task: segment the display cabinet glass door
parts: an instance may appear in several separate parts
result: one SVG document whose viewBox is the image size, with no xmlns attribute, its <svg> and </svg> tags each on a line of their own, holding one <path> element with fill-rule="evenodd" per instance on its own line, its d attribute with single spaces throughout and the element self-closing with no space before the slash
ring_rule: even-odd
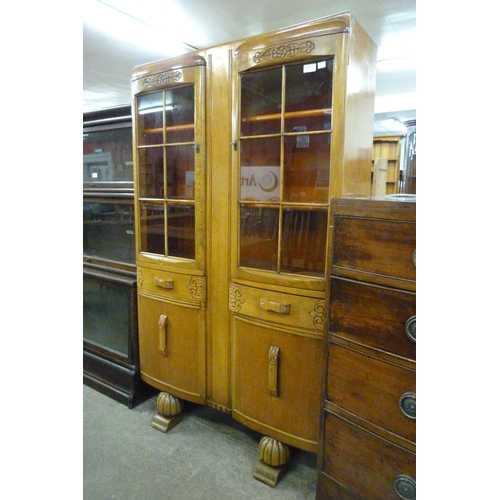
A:
<svg viewBox="0 0 500 500">
<path fill-rule="evenodd" d="M 239 162 L 240 183 L 239 204 L 239 266 L 281 273 L 299 274 L 316 277 L 324 277 L 329 192 L 332 122 L 332 88 L 333 58 L 245 72 L 240 74 Z"/>
<path fill-rule="evenodd" d="M 139 252 L 195 260 L 195 203 L 195 178 L 196 154 L 199 148 L 195 135 L 195 85 L 191 84 L 137 96 L 137 110 L 138 132 L 137 137 L 138 159 L 138 192 L 140 215 L 140 229 Z"/>
</svg>

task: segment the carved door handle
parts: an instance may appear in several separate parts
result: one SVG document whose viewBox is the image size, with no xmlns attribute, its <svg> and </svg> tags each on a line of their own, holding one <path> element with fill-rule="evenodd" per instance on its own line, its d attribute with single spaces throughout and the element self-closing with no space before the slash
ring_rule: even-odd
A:
<svg viewBox="0 0 500 500">
<path fill-rule="evenodd" d="M 174 285 L 174 284 L 173 280 L 166 280 L 156 277 L 154 277 L 154 281 L 156 286 L 163 289 L 173 289 Z"/>
<path fill-rule="evenodd" d="M 269 392 L 274 396 L 279 396 L 279 347 L 275 346 L 271 346 L 269 352 L 269 365 L 268 388 Z"/>
<path fill-rule="evenodd" d="M 277 302 L 265 299 L 260 299 L 260 308 L 265 311 L 269 311 L 274 312 L 280 314 L 290 314 L 290 310 L 291 308 L 290 304 L 286 303 Z"/>
<path fill-rule="evenodd" d="M 167 356 L 167 322 L 168 324 L 167 316 L 162 314 L 159 318 L 158 322 L 159 332 L 159 349 L 162 355 Z"/>
</svg>

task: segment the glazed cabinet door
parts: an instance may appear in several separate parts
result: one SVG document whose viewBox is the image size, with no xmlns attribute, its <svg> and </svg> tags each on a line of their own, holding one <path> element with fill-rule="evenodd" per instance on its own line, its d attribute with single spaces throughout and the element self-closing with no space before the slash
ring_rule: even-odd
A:
<svg viewBox="0 0 500 500">
<path fill-rule="evenodd" d="M 169 266 L 173 268 L 205 270 L 205 153 L 204 96 L 205 62 L 200 58 L 180 60 L 178 68 L 173 60 L 170 65 L 176 68 L 169 71 L 164 68 L 161 73 L 153 73 L 132 82 L 135 93 L 134 109 L 135 113 L 135 172 L 137 227 L 137 262 Z"/>
</svg>

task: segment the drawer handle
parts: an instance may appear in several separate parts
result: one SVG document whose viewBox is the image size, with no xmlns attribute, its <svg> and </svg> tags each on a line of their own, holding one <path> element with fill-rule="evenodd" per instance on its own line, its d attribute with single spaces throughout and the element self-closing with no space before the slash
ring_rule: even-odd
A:
<svg viewBox="0 0 500 500">
<path fill-rule="evenodd" d="M 174 285 L 174 284 L 173 280 L 166 280 L 156 277 L 154 277 L 154 281 L 156 286 L 163 289 L 167 289 L 169 290 L 173 289 Z"/>
<path fill-rule="evenodd" d="M 416 315 L 412 316 L 406 321 L 405 326 L 405 332 L 408 337 L 409 338 L 414 342 L 416 343 Z"/>
<path fill-rule="evenodd" d="M 411 477 L 407 475 L 399 475 L 394 479 L 393 486 L 399 497 L 405 500 L 416 500 L 416 484 L 415 480 Z"/>
<path fill-rule="evenodd" d="M 416 420 L 416 394 L 411 392 L 407 392 L 402 395 L 399 400 L 399 406 L 402 413 L 409 419 Z"/>
<path fill-rule="evenodd" d="M 275 346 L 271 346 L 269 352 L 269 366 L 268 385 L 268 389 L 272 396 L 279 396 L 278 392 L 278 384 L 279 362 L 279 347 Z"/>
<path fill-rule="evenodd" d="M 166 356 L 167 354 L 167 316 L 162 314 L 159 318 L 158 322 L 159 332 L 159 349 L 162 355 Z"/>
<path fill-rule="evenodd" d="M 260 308 L 265 311 L 269 311 L 274 312 L 280 314 L 290 314 L 291 306 L 289 303 L 283 303 L 272 301 L 265 299 L 260 299 Z"/>
</svg>

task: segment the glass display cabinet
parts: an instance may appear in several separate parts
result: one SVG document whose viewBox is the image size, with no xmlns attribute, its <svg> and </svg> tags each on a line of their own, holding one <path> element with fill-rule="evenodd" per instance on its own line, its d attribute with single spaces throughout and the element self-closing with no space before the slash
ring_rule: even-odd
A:
<svg viewBox="0 0 500 500">
<path fill-rule="evenodd" d="M 83 119 L 83 375 L 84 383 L 122 403 L 131 408 L 146 395 L 151 394 L 151 389 L 140 379 L 137 334 L 137 313 L 134 214 L 134 204 L 131 106 L 122 106 L 84 114 Z"/>
<path fill-rule="evenodd" d="M 322 338 L 325 322 L 325 305 L 329 216 L 329 201 L 332 196 L 365 195 L 370 193 L 375 51 L 373 43 L 350 15 L 340 15 L 244 42 L 236 49 L 233 67 L 233 134 L 235 138 L 233 151 L 232 270 L 230 305 L 232 312 L 232 413 L 235 418 L 265 435 L 260 444 L 260 459 L 254 472 L 255 477 L 274 486 L 290 454 L 289 445 L 313 452 L 318 450 L 321 385 Z"/>
<path fill-rule="evenodd" d="M 191 55 L 171 60 L 165 65 L 148 67 L 146 71 L 139 71 L 140 77 L 133 80 L 135 131 L 134 139 L 136 193 L 139 330 L 139 344 L 141 360 L 141 376 L 149 384 L 162 391 L 158 398 L 158 412 L 152 424 L 165 432 L 182 408 L 184 400 L 203 404 L 205 400 L 205 163 L 204 91 L 205 63 L 203 58 Z"/>
<path fill-rule="evenodd" d="M 332 197 L 370 195 L 376 52 L 376 46 L 348 12 L 204 49 L 183 57 L 154 62 L 134 68 L 132 79 L 134 127 L 139 336 L 142 379 L 161 390 L 154 426 L 167 431 L 171 418 L 182 409 L 182 400 L 205 404 L 228 413 L 263 436 L 254 477 L 274 487 L 294 447 L 317 453 L 321 399 L 322 343 L 325 321 L 330 218 L 327 205 Z"/>
</svg>

